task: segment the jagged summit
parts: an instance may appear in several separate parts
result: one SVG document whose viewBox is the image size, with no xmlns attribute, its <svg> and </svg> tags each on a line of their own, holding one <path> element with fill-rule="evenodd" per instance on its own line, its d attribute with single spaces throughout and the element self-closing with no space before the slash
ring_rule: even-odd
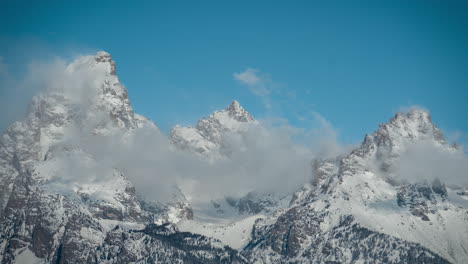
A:
<svg viewBox="0 0 468 264">
<path fill-rule="evenodd" d="M 406 137 L 416 139 L 429 136 L 434 136 L 437 140 L 441 139 L 442 134 L 438 128 L 434 124 L 428 111 L 422 109 L 414 108 L 409 111 L 405 113 L 399 112 L 387 123 L 380 127 L 385 130 L 393 130 L 394 132 Z"/>
<path fill-rule="evenodd" d="M 237 100 L 233 100 L 229 106 L 226 108 L 228 109 L 232 107 L 237 108 L 239 108 L 243 109 L 240 105 L 240 104 Z"/>
<path fill-rule="evenodd" d="M 44 157 L 48 151 L 50 145 L 61 140 L 67 128 L 72 127 L 79 127 L 84 133 L 105 134 L 114 129 L 118 132 L 120 128 L 130 129 L 147 125 L 156 127 L 151 121 L 135 114 L 128 98 L 127 92 L 116 75 L 111 74 L 115 69 L 115 64 L 109 54 L 105 52 L 99 52 L 95 55 L 81 56 L 61 68 L 57 68 L 50 76 L 43 76 L 45 80 L 45 89 L 39 94 L 32 98 L 26 118 L 9 128 L 8 133 L 15 135 L 25 133 L 35 134 L 38 139 L 34 144 L 29 144 L 29 148 L 37 148 L 37 157 Z M 25 153 L 30 151 L 25 149 Z"/>
<path fill-rule="evenodd" d="M 44 92 L 33 100 L 36 109 L 34 111 L 44 113 L 54 111 L 58 111 L 67 117 L 75 116 L 78 109 L 79 116 L 87 119 L 102 116 L 98 113 L 104 113 L 109 115 L 113 121 L 118 127 L 133 128 L 139 126 L 141 122 L 135 118 L 133 109 L 128 98 L 128 94 L 126 89 L 120 82 L 116 74 L 116 65 L 110 54 L 104 51 L 100 51 L 93 55 L 83 56 L 79 57 L 67 65 L 63 72 L 58 72 L 54 79 Z M 44 107 L 48 107 L 50 111 L 45 111 Z"/>
<path fill-rule="evenodd" d="M 429 141 L 439 145 L 445 145 L 445 140 L 443 134 L 432 121 L 431 117 L 428 111 L 418 108 L 413 108 L 406 112 L 399 112 L 387 122 L 379 125 L 379 127 L 372 135 L 366 134 L 366 135 L 360 147 L 353 152 L 362 155 L 375 154 L 388 156 L 389 155 L 396 155 L 405 149 L 406 145 L 411 142 L 422 141 Z"/>
<path fill-rule="evenodd" d="M 102 60 L 103 61 L 112 61 L 112 57 L 111 56 L 108 52 L 104 51 L 98 51 L 95 55 L 96 61 Z"/>
<path fill-rule="evenodd" d="M 197 128 L 203 130 L 208 123 L 212 124 L 216 124 L 219 126 L 229 130 L 237 130 L 241 126 L 242 126 L 246 123 L 255 122 L 255 120 L 250 113 L 249 113 L 240 105 L 238 101 L 234 100 L 226 109 L 220 111 L 216 111 L 209 116 L 208 118 L 199 120 L 197 124 Z"/>
<path fill-rule="evenodd" d="M 83 73 L 83 71 L 88 70 L 93 70 L 93 73 L 97 75 L 101 75 L 103 74 L 107 76 L 110 75 L 116 77 L 116 63 L 112 58 L 110 54 L 104 51 L 100 51 L 93 55 L 87 55 L 81 56 L 77 58 L 67 66 L 67 73 L 75 73 L 79 72 Z"/>
<path fill-rule="evenodd" d="M 227 132 L 240 132 L 246 130 L 248 126 L 257 122 L 239 103 L 238 101 L 234 100 L 225 110 L 216 111 L 207 118 L 203 118 L 198 121 L 196 127 L 187 127 L 177 126 L 172 129 L 171 134 L 171 140 L 179 147 L 185 149 L 190 149 L 198 153 L 206 154 L 211 153 L 215 150 L 219 150 L 223 142 L 223 135 Z"/>
<path fill-rule="evenodd" d="M 415 140 L 433 138 L 438 141 L 443 141 L 442 133 L 435 125 L 432 120 L 428 111 L 422 109 L 414 108 L 409 111 L 405 113 L 399 112 L 385 124 L 381 124 L 377 133 L 384 134 L 386 133 L 395 137 L 402 137 Z"/>
<path fill-rule="evenodd" d="M 110 54 L 104 51 L 98 51 L 94 57 L 94 60 L 99 63 L 109 63 L 111 67 L 110 68 L 109 74 L 114 75 L 116 75 L 116 65 L 112 58 Z"/>
<path fill-rule="evenodd" d="M 226 111 L 230 114 L 229 115 L 238 121 L 243 122 L 249 122 L 254 121 L 254 119 L 251 115 L 251 114 L 246 111 L 239 103 L 237 100 L 235 100 L 224 110 Z"/>
</svg>

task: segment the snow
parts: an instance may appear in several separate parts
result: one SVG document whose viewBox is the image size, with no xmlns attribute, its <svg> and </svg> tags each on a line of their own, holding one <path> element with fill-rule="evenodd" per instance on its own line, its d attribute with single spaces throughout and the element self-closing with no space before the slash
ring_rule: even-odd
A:
<svg viewBox="0 0 468 264">
<path fill-rule="evenodd" d="M 216 148 L 216 144 L 204 138 L 196 128 L 190 127 L 186 127 L 176 126 L 172 131 L 172 136 L 173 140 L 179 141 L 179 144 L 190 147 L 192 150 L 203 153 L 207 153 Z"/>
<path fill-rule="evenodd" d="M 20 253 L 16 256 L 14 264 L 41 264 L 46 262 L 36 257 L 34 253 L 27 248 L 23 249 L 25 250 L 20 251 Z"/>
<path fill-rule="evenodd" d="M 95 229 L 87 227 L 81 227 L 80 231 L 80 235 L 82 239 L 83 238 L 97 245 L 102 243 L 105 238 L 105 233 Z"/>
<path fill-rule="evenodd" d="M 439 197 L 436 205 L 430 205 L 434 213 L 428 214 L 430 221 L 424 221 L 419 217 L 413 215 L 405 208 L 398 206 L 395 188 L 382 178 L 371 172 L 361 172 L 345 178 L 343 182 L 336 191 L 336 193 L 346 193 L 350 200 L 344 200 L 337 195 L 337 199 L 332 200 L 332 211 L 339 212 L 340 215 L 347 214 L 353 215 L 358 223 L 367 228 L 409 241 L 419 243 L 447 259 L 457 262 L 466 257 L 466 252 L 463 245 L 468 239 L 468 224 L 466 217 L 467 207 L 462 208 L 455 208 L 453 204 L 460 204 L 461 200 L 450 191 L 448 201 L 443 201 Z"/>
<path fill-rule="evenodd" d="M 390 184 L 383 175 L 372 165 L 379 156 L 389 162 L 403 152 L 407 143 L 418 140 L 426 140 L 448 151 L 439 131 L 432 123 L 428 112 L 413 110 L 405 114 L 399 113 L 388 123 L 381 125 L 378 131 L 367 137 L 360 149 L 343 160 L 343 164 L 326 163 L 316 171 L 326 176 L 317 183 L 324 185 L 329 182 L 332 186 L 326 192 L 320 193 L 311 185 L 307 184 L 302 191 L 296 192 L 296 201 L 293 206 L 304 206 L 308 209 L 320 212 L 328 211 L 327 218 L 320 226 L 321 231 L 325 232 L 334 228 L 339 222 L 341 216 L 352 215 L 361 226 L 408 241 L 419 243 L 451 261 L 462 263 L 468 256 L 468 196 L 457 194 L 457 190 L 448 188 L 447 201 L 438 196 L 435 204 L 429 203 L 428 222 L 412 214 L 408 209 L 397 204 L 397 187 Z M 116 208 L 122 213 L 129 209 L 121 200 L 135 198 L 126 192 L 131 183 L 118 171 L 111 168 L 104 171 L 96 171 L 97 161 L 85 151 L 72 146 L 62 146 L 63 139 L 70 126 L 88 122 L 94 124 L 101 113 L 97 109 L 103 109 L 106 114 L 111 113 L 116 119 L 117 129 L 148 126 L 156 128 L 154 123 L 142 116 L 133 113 L 124 88 L 114 73 L 115 67 L 108 53 L 101 52 L 94 56 L 83 56 L 66 68 L 70 75 L 92 74 L 97 76 L 90 85 L 91 93 L 85 95 L 96 101 L 78 121 L 69 116 L 79 98 L 72 90 L 55 90 L 33 99 L 32 110 L 26 122 L 17 122 L 11 127 L 12 135 L 4 134 L 2 140 L 4 151 L 10 153 L 20 150 L 27 154 L 21 165 L 32 164 L 35 171 L 33 178 L 39 182 L 39 187 L 47 193 L 58 193 L 59 201 L 53 210 L 56 223 L 67 215 L 63 200 L 77 202 L 77 209 L 88 215 L 93 215 L 80 196 L 86 196 L 89 201 Z M 226 204 L 225 200 L 218 202 L 218 206 L 193 204 L 194 220 L 181 220 L 179 207 L 168 205 L 167 220 L 177 224 L 179 230 L 203 235 L 217 239 L 235 249 L 241 249 L 249 242 L 253 226 L 257 221 L 265 226 L 274 224 L 278 217 L 287 211 L 285 202 L 291 199 L 284 199 L 273 214 L 239 215 L 237 208 Z M 172 131 L 172 140 L 181 147 L 206 155 L 217 155 L 225 132 L 241 133 L 257 122 L 235 101 L 224 110 L 212 113 L 208 118 L 200 120 L 195 128 L 176 126 Z M 119 226 L 125 229 L 144 229 L 144 223 L 106 219 L 97 219 L 103 230 L 81 227 L 79 236 L 99 245 L 104 239 L 105 233 Z M 26 247 L 18 252 L 15 263 L 38 263 L 42 262 Z M 100 135 L 112 132 L 112 125 L 92 127 L 93 131 Z M 9 166 L 0 166 L 0 171 L 13 178 L 17 176 Z M 56 238 L 66 230 L 61 226 Z M 390 260 L 397 260 L 398 255 L 389 255 Z M 23 222 L 19 229 L 25 230 L 27 225 Z M 38 212 L 38 208 L 31 208 L 30 213 Z M 345 255 L 350 259 L 352 253 L 345 251 Z M 39 142 L 34 142 L 38 130 Z M 96 172 L 102 180 L 96 182 Z M 264 254 L 268 254 L 270 249 L 266 249 Z M 4 241 L 0 248 L 6 247 Z"/>
<path fill-rule="evenodd" d="M 101 226 L 108 232 L 112 230 L 117 226 L 118 226 L 124 229 L 131 230 L 140 230 L 144 229 L 145 225 L 141 223 L 132 222 L 126 221 L 122 221 L 106 219 L 100 219 L 98 220 Z"/>
<path fill-rule="evenodd" d="M 223 243 L 235 249 L 242 249 L 249 241 L 251 237 L 251 232 L 254 224 L 257 219 L 265 218 L 265 215 L 254 215 L 243 218 L 236 221 L 231 222 L 227 223 L 216 223 L 202 222 L 198 220 L 186 220 L 180 221 L 177 225 L 180 231 L 184 231 L 199 234 L 217 239 Z"/>
<path fill-rule="evenodd" d="M 225 111 L 217 111 L 210 116 L 210 120 L 211 119 L 215 120 L 225 128 L 229 130 L 233 130 L 234 131 L 242 129 L 245 126 L 245 122 L 240 122 L 232 117 L 229 112 Z"/>
</svg>

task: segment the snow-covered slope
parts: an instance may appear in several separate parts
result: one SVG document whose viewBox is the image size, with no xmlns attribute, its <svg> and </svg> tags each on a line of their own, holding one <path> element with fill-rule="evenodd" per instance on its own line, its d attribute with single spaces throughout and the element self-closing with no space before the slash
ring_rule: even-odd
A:
<svg viewBox="0 0 468 264">
<path fill-rule="evenodd" d="M 316 178 L 314 183 L 295 194 L 291 208 L 277 218 L 271 218 L 258 222 L 254 228 L 253 239 L 244 252 L 251 259 L 261 263 L 270 263 L 307 262 L 320 263 L 328 261 L 344 263 L 356 262 L 383 263 L 408 263 L 412 262 L 431 263 L 465 263 L 468 258 L 467 244 L 468 240 L 468 210 L 454 200 L 454 192 L 436 179 L 431 183 L 425 182 L 395 181 L 392 166 L 400 157 L 403 152 L 413 144 L 422 141 L 440 148 L 445 151 L 458 151 L 445 143 L 441 133 L 433 124 L 427 112 L 415 109 L 406 114 L 399 113 L 387 123 L 381 125 L 373 135 L 367 135 L 361 146 L 345 157 L 336 160 L 316 161 L 314 166 Z"/>
<path fill-rule="evenodd" d="M 196 219 L 194 220 L 182 220 L 177 225 L 180 230 L 218 239 L 223 243 L 235 249 L 241 249 L 249 243 L 251 236 L 252 229 L 256 220 L 266 217 L 265 215 L 259 214 L 257 215 L 247 216 L 236 219 L 232 219 L 219 222 L 205 221 Z"/>
</svg>

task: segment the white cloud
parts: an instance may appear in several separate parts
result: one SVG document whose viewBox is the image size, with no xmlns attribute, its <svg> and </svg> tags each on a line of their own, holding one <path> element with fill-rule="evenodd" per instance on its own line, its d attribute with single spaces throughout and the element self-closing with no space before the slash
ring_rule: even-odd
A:
<svg viewBox="0 0 468 264">
<path fill-rule="evenodd" d="M 223 145 L 229 148 L 230 158 L 213 162 L 201 159 L 196 155 L 175 150 L 167 136 L 161 133 L 158 129 L 146 128 L 118 132 L 107 135 L 96 135 L 92 133 L 94 125 L 112 123 L 106 114 L 93 113 L 94 119 L 86 119 L 86 123 L 82 123 L 69 126 L 66 131 L 67 138 L 50 148 L 53 156 L 60 157 L 61 167 L 56 170 L 59 175 L 57 183 L 66 186 L 71 182 L 79 184 L 89 181 L 108 180 L 108 175 L 112 174 L 112 169 L 116 168 L 123 172 L 134 185 L 138 193 L 156 200 L 164 200 L 171 197 L 170 188 L 177 183 L 188 196 L 208 202 L 212 199 L 227 196 L 238 197 L 251 191 L 285 193 L 292 192 L 312 177 L 310 163 L 315 155 L 335 153 L 340 149 L 336 139 L 336 133 L 326 120 L 316 114 L 317 126 L 313 132 L 292 127 L 286 121 L 274 122 L 270 120 L 260 121 L 259 125 L 252 127 L 240 135 L 227 133 L 223 136 L 225 140 Z M 88 103 L 98 96 L 91 91 L 98 91 L 96 84 L 102 83 L 102 73 L 93 71 L 67 71 L 67 63 L 63 60 L 57 60 L 52 63 L 46 64 L 35 63 L 30 65 L 29 72 L 22 82 L 21 86 L 29 86 L 31 91 L 42 91 L 46 89 L 62 89 L 72 100 L 70 102 L 77 111 L 89 111 Z M 258 85 L 268 82 L 269 78 L 249 79 L 249 83 Z M 69 150 L 76 147 L 83 151 L 70 155 Z M 305 141 L 299 142 L 295 139 L 308 137 Z M 315 146 L 319 146 L 319 151 L 315 151 Z M 87 161 L 92 156 L 92 162 Z"/>
<path fill-rule="evenodd" d="M 401 106 L 398 110 L 397 112 L 408 113 L 412 111 L 413 110 L 418 109 L 429 113 L 430 111 L 426 108 L 422 106 L 413 104 L 411 105 Z"/>
<path fill-rule="evenodd" d="M 57 185 L 72 186 L 71 182 L 79 184 L 89 181 L 107 180 L 114 167 L 123 172 L 134 185 L 138 193 L 157 200 L 167 199 L 171 194 L 169 190 L 175 184 L 181 186 L 187 196 L 208 201 L 216 196 L 220 198 L 225 195 L 236 197 L 252 191 L 284 193 L 295 190 L 307 179 L 311 180 L 310 161 L 314 155 L 309 147 L 298 143 L 293 139 L 303 132 L 284 123 L 278 125 L 263 121 L 259 126 L 253 127 L 241 135 L 226 134 L 224 138 L 230 150 L 230 159 L 225 159 L 214 163 L 201 159 L 196 155 L 175 150 L 167 136 L 156 129 L 146 128 L 118 132 L 108 135 L 96 135 L 92 133 L 94 125 L 112 123 L 104 112 L 87 116 L 89 102 L 98 97 L 95 93 L 99 88 L 95 85 L 102 83 L 102 73 L 93 71 L 67 71 L 67 63 L 63 60 L 57 60 L 52 63 L 31 63 L 28 73 L 16 87 L 22 87 L 31 91 L 39 92 L 45 89 L 60 89 L 68 95 L 74 111 L 83 112 L 86 122 L 68 126 L 66 133 L 67 137 L 50 148 L 51 156 L 59 157 L 61 166 L 57 168 Z M 258 85 L 269 78 L 249 82 Z M 77 148 L 83 151 L 70 153 L 70 149 Z"/>
<path fill-rule="evenodd" d="M 269 74 L 261 73 L 258 69 L 249 68 L 245 70 L 245 71 L 233 74 L 234 79 L 245 85 L 249 87 L 250 91 L 257 96 L 264 97 L 268 96 L 271 92 L 271 87 L 273 83 L 268 75 Z"/>
<path fill-rule="evenodd" d="M 314 128 L 312 130 L 312 134 L 311 136 L 313 145 L 312 143 L 311 147 L 315 150 L 315 155 L 323 158 L 333 158 L 342 154 L 350 152 L 350 151 L 358 146 L 351 144 L 346 145 L 339 143 L 338 138 L 338 133 L 331 123 L 321 115 L 316 112 L 312 112 L 312 117 L 315 124 Z"/>
<path fill-rule="evenodd" d="M 239 73 L 234 73 L 233 76 L 236 80 L 240 81 L 240 82 L 250 86 L 258 85 L 261 80 L 260 79 L 257 75 L 258 70 L 250 68 L 249 68 L 244 71 Z"/>
<path fill-rule="evenodd" d="M 464 186 L 468 185 L 468 157 L 463 151 L 463 149 L 453 149 L 436 145 L 432 142 L 423 140 L 410 143 L 406 146 L 406 150 L 392 163 L 391 170 L 391 176 L 397 180 L 402 181 L 417 182 L 426 181 L 431 181 L 437 178 L 448 184 L 462 185 Z"/>
<path fill-rule="evenodd" d="M 148 196 L 152 199 L 163 200 L 170 196 L 168 192 L 175 183 L 181 186 L 187 196 L 209 201 L 217 196 L 239 196 L 251 191 L 284 193 L 293 191 L 312 177 L 310 162 L 315 157 L 333 157 L 349 150 L 349 148 L 338 143 L 336 131 L 327 119 L 314 112 L 312 116 L 315 127 L 309 131 L 292 127 L 286 122 L 277 124 L 264 121 L 241 134 L 226 134 L 224 138 L 230 150 L 230 159 L 224 159 L 213 163 L 202 159 L 195 155 L 174 150 L 167 136 L 156 129 L 144 128 L 134 130 L 129 134 L 125 131 L 105 136 L 93 135 L 91 130 L 81 127 L 70 127 L 67 140 L 59 144 L 63 146 L 77 146 L 96 160 L 87 168 L 78 169 L 80 156 L 73 156 L 68 166 L 64 166 L 63 176 L 66 181 L 75 180 L 79 182 L 88 181 L 90 174 L 100 178 L 107 174 L 110 168 L 117 168 L 123 172 L 134 185 L 138 193 Z M 446 174 L 451 176 L 447 178 L 447 182 L 457 182 L 461 179 L 466 181 L 467 157 L 457 153 L 450 156 L 439 154 L 422 146 L 405 153 L 399 167 L 398 174 L 405 178 L 416 177 L 442 177 Z M 76 100 L 72 103 L 84 105 L 96 95 L 88 91 L 96 82 L 100 83 L 99 76 L 82 72 L 77 72 L 71 76 L 64 70 L 66 66 L 62 60 L 46 67 L 38 64 L 32 66 L 24 84 L 38 87 L 32 90 L 41 90 L 45 86 L 62 86 L 66 85 Z M 249 70 L 236 74 L 233 77 L 246 85 L 255 87 L 271 83 L 270 79 L 256 70 Z M 56 156 L 66 157 L 64 152 L 71 148 L 56 148 Z M 98 118 L 109 118 L 106 114 Z M 426 164 L 436 164 L 433 168 Z M 297 138 L 303 139 L 300 143 Z"/>
</svg>

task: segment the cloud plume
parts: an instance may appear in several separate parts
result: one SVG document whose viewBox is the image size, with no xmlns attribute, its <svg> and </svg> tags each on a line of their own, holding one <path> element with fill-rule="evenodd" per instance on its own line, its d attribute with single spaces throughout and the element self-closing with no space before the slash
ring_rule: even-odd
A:
<svg viewBox="0 0 468 264">
<path fill-rule="evenodd" d="M 170 199 L 172 186 L 178 185 L 190 200 L 207 203 L 212 199 L 228 196 L 239 197 L 251 191 L 285 194 L 290 193 L 312 179 L 311 162 L 316 157 L 330 158 L 347 152 L 351 147 L 338 144 L 337 133 L 329 122 L 317 112 L 311 116 L 316 126 L 309 130 L 296 128 L 283 121 L 273 122 L 279 118 L 272 117 L 261 121 L 240 134 L 230 134 L 226 131 L 224 146 L 229 149 L 228 157 L 213 162 L 193 153 L 178 150 L 173 146 L 168 137 L 157 128 L 146 126 L 129 130 L 123 129 L 111 129 L 111 133 L 98 134 L 94 133 L 93 127 L 104 124 L 112 124 L 109 114 L 89 107 L 89 103 L 98 97 L 95 92 L 103 81 L 102 72 L 85 70 L 72 72 L 67 70 L 68 64 L 62 60 L 46 65 L 34 64 L 21 85 L 31 86 L 30 91 L 59 90 L 67 94 L 74 113 L 82 113 L 86 122 L 72 122 L 64 131 L 64 137 L 49 146 L 50 157 L 42 168 L 44 172 L 54 174 L 53 183 L 62 186 L 74 186 L 87 182 L 99 182 L 111 179 L 113 170 L 118 169 L 132 182 L 138 193 L 152 200 L 162 201 Z M 416 180 L 439 177 L 449 183 L 466 183 L 467 159 L 463 154 L 438 152 L 425 145 L 418 145 L 404 153 L 396 166 L 396 174 L 403 178 Z M 253 70 L 234 75 L 247 85 L 259 86 L 264 80 Z M 54 170 L 47 170 L 48 163 Z"/>
<path fill-rule="evenodd" d="M 135 187 L 138 193 L 153 200 L 165 200 L 170 198 L 171 186 L 178 185 L 191 200 L 207 201 L 217 197 L 221 198 L 225 196 L 239 197 L 251 191 L 283 193 L 292 192 L 304 183 L 311 180 L 310 162 L 318 152 L 313 148 L 320 145 L 321 152 L 336 153 L 336 134 L 330 124 L 323 117 L 313 132 L 293 127 L 286 122 L 273 122 L 274 117 L 262 121 L 240 134 L 227 134 L 223 136 L 225 147 L 229 149 L 229 157 L 213 162 L 195 154 L 178 150 L 173 146 L 168 137 L 155 127 L 143 127 L 127 130 L 107 128 L 111 133 L 96 134 L 94 127 L 113 124 L 110 115 L 91 106 L 99 96 L 96 92 L 104 81 L 103 74 L 99 69 L 70 71 L 68 62 L 58 59 L 49 64 L 36 62 L 30 65 L 29 70 L 21 85 L 37 92 L 42 92 L 47 96 L 56 92 L 65 95 L 66 102 L 56 102 L 64 105 L 73 116 L 72 122 L 66 126 L 61 139 L 51 142 L 48 151 L 48 158 L 41 167 L 42 172 L 51 179 L 51 183 L 61 188 L 73 188 L 87 182 L 101 182 L 111 179 L 114 169 L 122 171 Z M 256 80 L 249 77 L 248 82 L 256 84 L 265 80 Z M 322 142 L 314 142 L 315 140 L 322 141 L 326 134 L 335 135 Z M 296 138 L 308 139 L 299 143 Z"/>
<path fill-rule="evenodd" d="M 246 70 L 237 73 L 233 73 L 233 78 L 240 83 L 248 87 L 251 93 L 258 97 L 262 99 L 264 105 L 267 109 L 271 107 L 271 100 L 270 96 L 275 85 L 268 74 L 262 72 L 257 69 L 247 68 Z"/>
<path fill-rule="evenodd" d="M 435 179 L 439 179 L 445 183 L 451 185 L 459 185 L 468 186 L 468 158 L 462 149 L 449 148 L 433 144 L 433 142 L 424 140 L 407 144 L 405 151 L 395 161 L 392 165 L 392 177 L 400 181 L 414 182 L 431 181 Z"/>
</svg>

